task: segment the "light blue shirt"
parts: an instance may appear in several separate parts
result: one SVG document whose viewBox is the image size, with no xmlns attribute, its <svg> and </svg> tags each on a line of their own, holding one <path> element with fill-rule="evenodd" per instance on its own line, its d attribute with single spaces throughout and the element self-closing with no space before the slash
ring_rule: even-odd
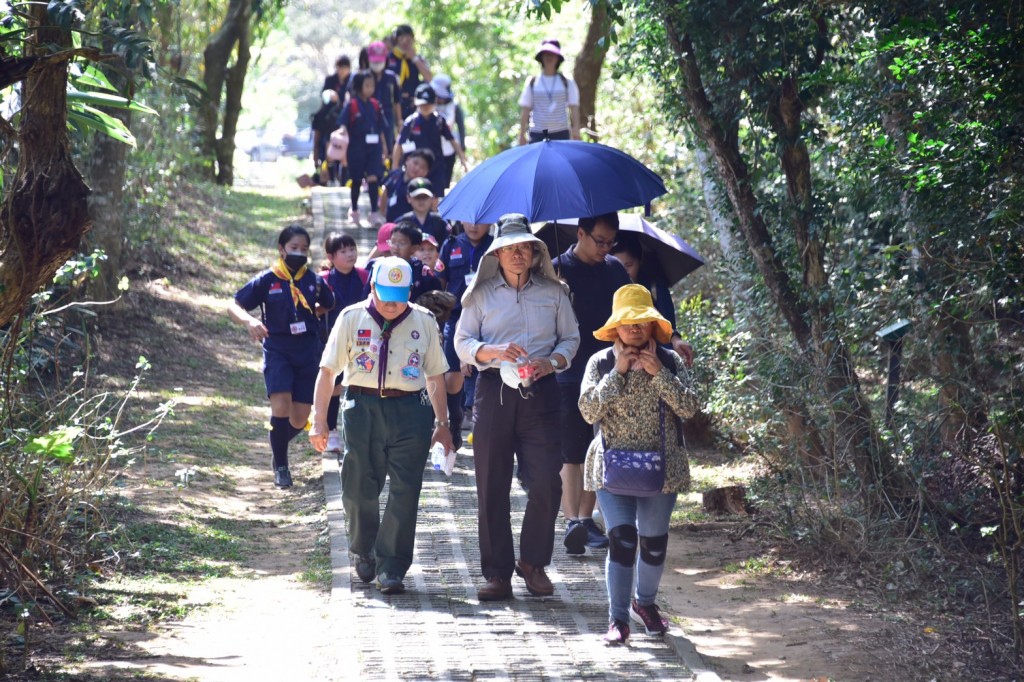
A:
<svg viewBox="0 0 1024 682">
<path fill-rule="evenodd" d="M 499 345 L 515 343 L 526 349 L 529 359 L 547 358 L 556 353 L 565 358 L 570 364 L 580 344 L 579 330 L 569 298 L 560 284 L 534 274 L 523 288 L 518 291 L 507 284 L 500 273 L 490 281 L 479 283 L 475 292 L 464 308 L 455 333 L 455 350 L 461 360 L 482 370 L 500 367 L 500 360 L 482 364 L 476 360 L 476 354 L 483 345 Z"/>
</svg>

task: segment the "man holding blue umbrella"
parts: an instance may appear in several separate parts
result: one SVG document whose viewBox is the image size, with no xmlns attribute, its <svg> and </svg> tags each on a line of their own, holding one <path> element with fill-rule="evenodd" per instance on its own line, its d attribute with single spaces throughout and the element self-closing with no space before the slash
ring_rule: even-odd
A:
<svg viewBox="0 0 1024 682">
<path fill-rule="evenodd" d="M 585 554 L 585 547 L 598 548 L 608 547 L 608 539 L 592 517 L 596 502 L 595 494 L 583 489 L 583 466 L 589 444 L 593 437 L 593 427 L 582 418 L 578 405 L 584 370 L 591 355 L 608 347 L 608 343 L 597 340 L 592 333 L 602 326 L 611 314 L 614 292 L 631 281 L 625 267 L 610 254 L 618 236 L 619 222 L 617 213 L 609 213 L 580 219 L 576 243 L 552 261 L 559 278 L 568 283 L 573 308 L 578 322 L 581 341 L 575 362 L 565 371 L 556 376 L 560 390 L 562 429 L 562 508 L 567 524 L 563 542 L 569 555 Z"/>
</svg>

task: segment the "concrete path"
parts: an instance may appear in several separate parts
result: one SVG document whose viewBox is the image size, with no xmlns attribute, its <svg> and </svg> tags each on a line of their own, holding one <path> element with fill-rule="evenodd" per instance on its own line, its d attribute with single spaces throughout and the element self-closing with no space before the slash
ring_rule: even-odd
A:
<svg viewBox="0 0 1024 682">
<path fill-rule="evenodd" d="M 521 579 L 513 577 L 514 599 L 507 602 L 479 603 L 475 591 L 480 582 L 476 519 L 477 504 L 471 448 L 461 450 L 454 474 L 449 478 L 432 470 L 425 470 L 414 562 L 405 580 L 407 594 L 387 597 L 357 579 L 349 559 L 338 466 L 333 454 L 323 459 L 330 531 L 333 580 L 331 602 L 338 647 L 337 680 L 697 680 L 712 682 L 718 676 L 703 670 L 699 657 L 675 626 L 664 639 L 634 631 L 627 647 L 605 647 L 601 639 L 607 627 L 607 604 L 603 578 L 604 549 L 577 559 L 566 555 L 557 535 L 554 561 L 547 571 L 557 590 L 552 598 L 530 597 Z M 513 483 L 513 529 L 521 525 L 525 494 Z"/>
</svg>

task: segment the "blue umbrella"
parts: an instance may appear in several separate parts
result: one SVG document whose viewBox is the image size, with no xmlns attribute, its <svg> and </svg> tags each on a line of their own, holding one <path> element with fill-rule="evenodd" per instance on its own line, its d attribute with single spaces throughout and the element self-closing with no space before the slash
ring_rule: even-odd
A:
<svg viewBox="0 0 1024 682">
<path fill-rule="evenodd" d="M 545 140 L 541 142 L 511 148 L 485 161 L 461 179 L 440 203 L 439 211 L 446 219 L 477 223 L 493 223 L 503 214 L 511 212 L 523 213 L 533 222 L 592 216 L 646 204 L 667 192 L 660 177 L 630 156 L 616 149 L 596 143 Z"/>
</svg>

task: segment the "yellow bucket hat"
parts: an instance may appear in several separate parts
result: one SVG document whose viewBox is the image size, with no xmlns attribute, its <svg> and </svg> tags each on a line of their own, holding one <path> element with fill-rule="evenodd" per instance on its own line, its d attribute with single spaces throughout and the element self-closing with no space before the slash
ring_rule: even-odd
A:
<svg viewBox="0 0 1024 682">
<path fill-rule="evenodd" d="M 618 339 L 616 328 L 628 324 L 641 324 L 649 322 L 657 322 L 653 336 L 659 344 L 666 344 L 670 342 L 673 330 L 670 322 L 654 308 L 651 293 L 644 287 L 637 284 L 629 284 L 618 289 L 613 296 L 612 313 L 606 324 L 592 334 L 599 340 L 613 342 Z"/>
</svg>

